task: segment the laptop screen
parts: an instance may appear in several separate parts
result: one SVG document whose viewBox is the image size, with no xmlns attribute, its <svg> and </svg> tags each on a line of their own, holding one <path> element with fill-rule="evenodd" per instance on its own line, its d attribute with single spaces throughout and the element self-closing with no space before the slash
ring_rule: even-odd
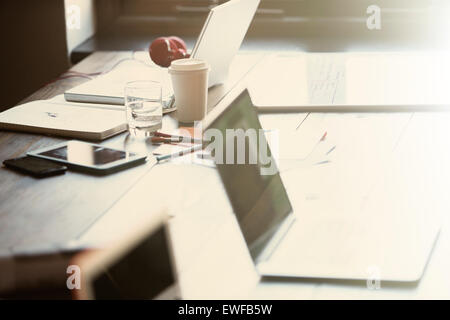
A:
<svg viewBox="0 0 450 320">
<path fill-rule="evenodd" d="M 222 157 L 217 157 L 217 150 L 213 149 L 218 170 L 230 201 L 239 223 L 240 227 L 253 259 L 255 259 L 277 230 L 279 226 L 292 211 L 291 205 L 277 169 L 274 160 L 247 90 L 244 90 L 219 117 L 212 122 L 208 129 L 213 128 L 219 130 L 223 136 Z M 275 170 L 266 170 L 270 167 L 275 167 Z"/>
<path fill-rule="evenodd" d="M 92 298 L 98 300 L 111 299 L 115 300 L 124 299 L 153 299 L 166 289 L 174 284 L 176 280 L 173 272 L 173 268 L 170 256 L 167 237 L 167 232 L 164 226 L 160 227 L 133 247 L 131 247 L 122 255 L 117 256 L 116 258 L 102 266 L 102 271 L 92 280 Z"/>
</svg>

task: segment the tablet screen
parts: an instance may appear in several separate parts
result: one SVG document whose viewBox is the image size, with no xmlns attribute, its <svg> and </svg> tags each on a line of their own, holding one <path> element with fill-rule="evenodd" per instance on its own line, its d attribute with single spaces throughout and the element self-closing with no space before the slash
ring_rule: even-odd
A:
<svg viewBox="0 0 450 320">
<path fill-rule="evenodd" d="M 94 166 L 103 165 L 136 156 L 135 154 L 119 150 L 116 150 L 77 141 L 69 141 L 65 146 L 39 153 L 39 155 L 66 161 L 71 163 L 90 166 Z"/>
</svg>

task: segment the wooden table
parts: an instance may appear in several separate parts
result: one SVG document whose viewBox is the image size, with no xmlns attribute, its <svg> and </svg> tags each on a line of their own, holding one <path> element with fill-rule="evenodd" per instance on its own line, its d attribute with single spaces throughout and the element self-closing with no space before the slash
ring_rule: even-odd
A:
<svg viewBox="0 0 450 320">
<path fill-rule="evenodd" d="M 45 179 L 37 179 L 11 171 L 5 168 L 0 168 L 0 249 L 17 251 L 21 247 L 25 247 L 67 242 L 77 238 L 111 207 L 146 174 L 149 168 L 143 165 L 138 167 L 105 177 L 93 177 L 84 173 L 68 172 L 62 176 Z M 22 155 L 31 150 L 52 145 L 65 139 L 34 134 L 0 131 L 0 161 Z M 84 73 L 95 73 L 109 70 L 122 60 L 134 57 L 138 59 L 149 59 L 146 53 L 121 52 L 96 52 L 69 70 Z M 228 84 L 211 88 L 208 100 L 208 110 L 212 109 L 223 97 L 251 68 L 261 58 L 261 54 L 242 54 L 237 57 L 232 65 Z M 24 102 L 40 99 L 46 99 L 62 93 L 66 90 L 87 80 L 81 77 L 72 77 L 52 83 L 41 89 L 23 101 Z M 102 142 L 109 146 L 123 147 L 127 140 L 127 134 L 122 134 Z M 164 116 L 163 128 L 169 130 L 177 127 L 176 113 Z"/>
<path fill-rule="evenodd" d="M 12 172 L 4 168 L 0 169 L 0 250 L 18 250 L 24 246 L 49 245 L 75 240 L 96 245 L 113 242 L 119 233 L 130 230 L 147 216 L 166 209 L 172 217 L 170 221 L 170 229 L 182 298 L 229 298 L 296 299 L 333 298 L 352 299 L 431 298 L 450 298 L 450 258 L 448 254 L 450 246 L 450 220 L 446 217 L 450 209 L 450 202 L 445 194 L 449 188 L 450 172 L 447 168 L 450 161 L 450 156 L 440 151 L 448 148 L 447 135 L 442 135 L 428 151 L 435 150 L 426 156 L 431 159 L 428 164 L 437 168 L 435 180 L 428 181 L 433 186 L 439 183 L 441 191 L 433 197 L 439 201 L 430 202 L 430 208 L 446 213 L 440 235 L 423 278 L 418 283 L 406 284 L 381 284 L 381 290 L 369 290 L 363 282 L 278 279 L 262 280 L 256 272 L 234 215 L 215 169 L 180 159 L 150 168 L 144 165 L 106 177 L 94 177 L 79 173 L 69 172 L 63 176 L 38 180 Z M 56 143 L 62 139 L 22 133 L 0 132 L 0 160 L 22 155 L 32 149 Z M 93 72 L 107 69 L 121 59 L 131 57 L 131 52 L 97 52 L 73 68 L 80 72 Z M 237 57 L 232 68 L 231 79 L 237 80 L 242 79 L 252 65 L 258 62 L 263 55 L 258 53 L 244 53 Z M 67 79 L 44 88 L 26 100 L 49 98 L 84 80 L 78 79 Z M 306 116 L 305 112 L 280 115 L 260 115 L 263 124 L 272 122 L 297 127 Z M 217 103 L 233 85 L 211 89 L 209 95 L 209 110 Z M 125 145 L 126 135 L 122 134 L 102 142 L 106 145 L 119 147 Z M 166 128 L 175 128 L 177 124 L 173 114 L 164 117 L 163 124 Z M 416 150 L 416 155 L 423 157 L 420 150 Z M 427 144 L 425 139 L 419 146 Z M 282 179 L 290 177 L 285 173 Z"/>
</svg>

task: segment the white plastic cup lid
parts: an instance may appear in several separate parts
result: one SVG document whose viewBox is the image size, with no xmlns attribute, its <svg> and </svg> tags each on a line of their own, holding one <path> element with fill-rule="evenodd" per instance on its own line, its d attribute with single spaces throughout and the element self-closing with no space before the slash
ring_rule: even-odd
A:
<svg viewBox="0 0 450 320">
<path fill-rule="evenodd" d="M 169 66 L 169 71 L 197 71 L 204 70 L 209 68 L 209 66 L 204 60 L 188 58 L 183 58 L 185 59 L 180 59 L 172 61 L 170 67 Z"/>
</svg>

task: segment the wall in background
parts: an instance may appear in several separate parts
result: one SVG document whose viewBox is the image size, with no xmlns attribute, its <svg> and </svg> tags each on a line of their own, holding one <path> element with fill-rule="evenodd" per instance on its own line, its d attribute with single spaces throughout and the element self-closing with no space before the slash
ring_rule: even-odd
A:
<svg viewBox="0 0 450 320">
<path fill-rule="evenodd" d="M 68 53 L 69 55 L 74 48 L 95 34 L 97 25 L 95 15 L 95 0 L 64 0 L 66 15 L 66 25 L 67 39 Z"/>
<path fill-rule="evenodd" d="M 0 53 L 0 69 L 2 73 L 2 99 L 0 105 L 0 111 L 11 107 L 66 71 L 69 66 L 66 36 L 64 2 L 52 0 L 0 0 L 0 39 L 2 39 L 2 49 Z"/>
</svg>

